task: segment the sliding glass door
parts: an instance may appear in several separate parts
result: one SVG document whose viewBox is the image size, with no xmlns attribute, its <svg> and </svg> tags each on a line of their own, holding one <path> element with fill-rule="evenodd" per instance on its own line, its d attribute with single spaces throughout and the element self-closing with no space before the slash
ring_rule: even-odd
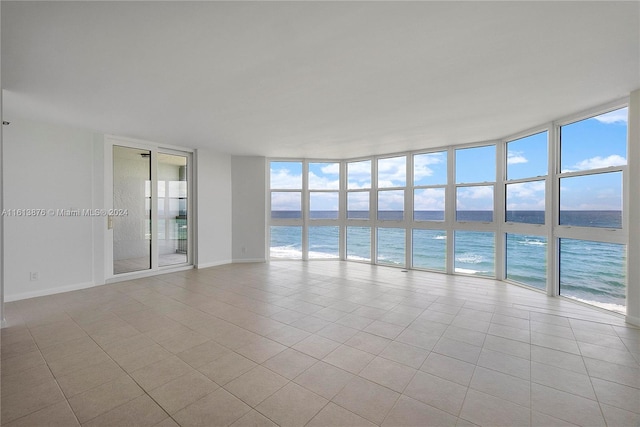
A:
<svg viewBox="0 0 640 427">
<path fill-rule="evenodd" d="M 189 172 L 190 154 L 152 148 L 148 149 L 114 144 L 112 148 L 112 209 L 109 208 L 108 227 L 112 232 L 112 274 L 116 275 L 190 264 Z"/>
<path fill-rule="evenodd" d="M 158 153 L 157 201 L 158 223 L 157 231 L 158 247 L 158 266 L 165 266 L 186 263 L 188 259 L 188 203 L 187 156 Z"/>
<path fill-rule="evenodd" d="M 109 224 L 113 229 L 113 273 L 118 274 L 151 269 L 151 232 L 152 228 L 151 219 L 151 151 L 119 146 L 113 146 L 113 210 L 109 218 Z"/>
</svg>

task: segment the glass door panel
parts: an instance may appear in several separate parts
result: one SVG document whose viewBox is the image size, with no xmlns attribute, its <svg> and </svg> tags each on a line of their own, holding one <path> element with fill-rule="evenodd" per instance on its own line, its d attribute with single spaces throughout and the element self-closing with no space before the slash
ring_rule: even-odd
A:
<svg viewBox="0 0 640 427">
<path fill-rule="evenodd" d="M 114 211 L 123 212 L 127 214 L 109 217 L 113 229 L 113 273 L 117 274 L 151 269 L 151 151 L 113 145 L 113 205 Z"/>
<path fill-rule="evenodd" d="M 188 259 L 188 231 L 187 227 L 188 209 L 187 157 L 185 156 L 162 153 L 158 153 L 157 170 L 158 192 L 157 204 L 158 208 L 158 225 L 157 229 L 158 249 L 158 266 L 164 266 L 187 263 Z"/>
</svg>

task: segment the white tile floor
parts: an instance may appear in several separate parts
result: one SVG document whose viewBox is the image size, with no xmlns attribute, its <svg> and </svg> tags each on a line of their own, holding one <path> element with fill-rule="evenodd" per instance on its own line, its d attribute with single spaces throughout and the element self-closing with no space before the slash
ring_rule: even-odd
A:
<svg viewBox="0 0 640 427">
<path fill-rule="evenodd" d="M 625 324 L 621 317 L 523 288 L 491 280 L 330 261 L 304 262 L 297 261 L 223 266 L 175 273 L 5 304 L 8 326 L 2 330 L 1 425 L 30 427 L 43 425 L 138 426 L 375 426 L 536 426 L 579 425 L 640 426 L 640 330 Z"/>
</svg>

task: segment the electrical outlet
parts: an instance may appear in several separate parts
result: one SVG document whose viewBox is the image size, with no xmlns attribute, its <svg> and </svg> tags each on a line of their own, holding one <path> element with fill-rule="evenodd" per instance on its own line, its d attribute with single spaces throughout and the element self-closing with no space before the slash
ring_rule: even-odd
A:
<svg viewBox="0 0 640 427">
<path fill-rule="evenodd" d="M 30 281 L 37 281 L 39 278 L 39 273 L 37 272 L 30 272 Z"/>
</svg>

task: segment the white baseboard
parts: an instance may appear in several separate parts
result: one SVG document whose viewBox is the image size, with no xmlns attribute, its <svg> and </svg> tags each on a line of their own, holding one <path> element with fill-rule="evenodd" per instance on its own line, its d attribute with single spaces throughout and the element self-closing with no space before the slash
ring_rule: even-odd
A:
<svg viewBox="0 0 640 427">
<path fill-rule="evenodd" d="M 201 269 L 213 267 L 223 265 L 230 264 L 234 261 L 230 260 L 224 260 L 220 261 L 217 261 L 209 263 L 199 263 L 194 267 L 197 269 Z"/>
<path fill-rule="evenodd" d="M 224 265 L 239 263 L 265 263 L 267 259 L 261 258 L 257 258 L 255 259 L 238 259 L 218 261 L 214 262 L 201 264 L 197 264 L 195 268 L 197 269 L 201 269 L 219 266 Z"/>
<path fill-rule="evenodd" d="M 235 259 L 234 258 L 233 263 L 265 263 L 266 261 L 266 259 L 262 258 L 258 258 L 254 259 Z"/>
<path fill-rule="evenodd" d="M 625 317 L 625 321 L 630 324 L 636 326 L 640 327 L 640 318 L 638 317 L 627 316 Z"/>
<path fill-rule="evenodd" d="M 50 295 L 67 292 L 84 289 L 90 288 L 96 286 L 93 282 L 87 282 L 70 285 L 44 289 L 40 290 L 14 294 L 12 295 L 5 295 L 5 302 L 9 302 L 21 300 L 31 298 Z"/>
</svg>

